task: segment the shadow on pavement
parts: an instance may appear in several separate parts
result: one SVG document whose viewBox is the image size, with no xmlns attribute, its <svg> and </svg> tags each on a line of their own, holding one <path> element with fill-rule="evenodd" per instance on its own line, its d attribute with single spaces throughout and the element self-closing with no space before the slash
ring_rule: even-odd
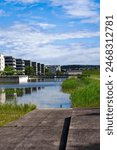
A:
<svg viewBox="0 0 117 150">
<path fill-rule="evenodd" d="M 59 149 L 60 150 L 65 150 L 66 148 L 67 141 L 69 129 L 71 118 L 72 117 L 67 117 L 69 118 L 65 118 L 63 128 L 60 142 Z"/>
</svg>

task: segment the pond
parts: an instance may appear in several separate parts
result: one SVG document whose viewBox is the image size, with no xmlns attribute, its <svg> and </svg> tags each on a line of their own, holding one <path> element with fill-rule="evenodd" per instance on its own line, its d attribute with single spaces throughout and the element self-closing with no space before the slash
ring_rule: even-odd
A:
<svg viewBox="0 0 117 150">
<path fill-rule="evenodd" d="M 70 108 L 71 106 L 70 100 L 69 98 L 69 94 L 63 93 L 61 90 L 61 84 L 63 80 L 61 79 L 51 79 L 47 80 L 37 80 L 33 82 L 24 83 L 20 84 L 0 84 L 0 103 L 7 103 L 24 104 L 32 103 L 30 104 L 34 104 L 38 107 L 36 108 Z"/>
</svg>

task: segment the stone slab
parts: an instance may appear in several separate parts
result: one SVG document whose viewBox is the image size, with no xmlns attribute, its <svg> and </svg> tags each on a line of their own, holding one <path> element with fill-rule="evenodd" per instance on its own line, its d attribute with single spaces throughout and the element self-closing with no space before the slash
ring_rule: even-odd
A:
<svg viewBox="0 0 117 150">
<path fill-rule="evenodd" d="M 68 137 L 66 150 L 99 150 L 100 148 L 100 110 L 98 109 L 91 109 L 93 108 L 87 109 L 81 109 L 75 108 L 77 109 L 73 109 L 72 114 L 71 122 L 70 124 L 69 133 Z"/>
</svg>

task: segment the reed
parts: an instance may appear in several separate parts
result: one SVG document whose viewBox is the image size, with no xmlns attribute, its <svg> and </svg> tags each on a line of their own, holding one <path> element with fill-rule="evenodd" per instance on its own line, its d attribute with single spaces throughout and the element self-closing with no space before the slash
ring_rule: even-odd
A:
<svg viewBox="0 0 117 150">
<path fill-rule="evenodd" d="M 86 77 L 85 77 L 78 79 L 73 79 L 75 78 L 65 80 L 62 84 L 62 88 L 63 92 L 70 93 L 70 96 L 72 107 L 99 107 L 100 105 L 100 81 L 98 80 Z"/>
</svg>

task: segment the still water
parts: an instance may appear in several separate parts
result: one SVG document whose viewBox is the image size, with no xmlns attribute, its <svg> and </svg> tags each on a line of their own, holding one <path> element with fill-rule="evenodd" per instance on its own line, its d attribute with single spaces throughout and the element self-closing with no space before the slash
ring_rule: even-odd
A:
<svg viewBox="0 0 117 150">
<path fill-rule="evenodd" d="M 37 108 L 70 108 L 71 106 L 70 100 L 69 98 L 69 94 L 66 94 L 61 91 L 61 87 L 62 79 L 54 79 L 50 80 L 51 79 L 47 80 L 43 80 L 43 81 L 38 80 L 34 82 L 31 82 L 19 84 L 0 84 L 0 103 L 11 103 L 22 104 L 26 103 L 26 104 L 30 103 L 32 104 L 36 104 Z"/>
</svg>

